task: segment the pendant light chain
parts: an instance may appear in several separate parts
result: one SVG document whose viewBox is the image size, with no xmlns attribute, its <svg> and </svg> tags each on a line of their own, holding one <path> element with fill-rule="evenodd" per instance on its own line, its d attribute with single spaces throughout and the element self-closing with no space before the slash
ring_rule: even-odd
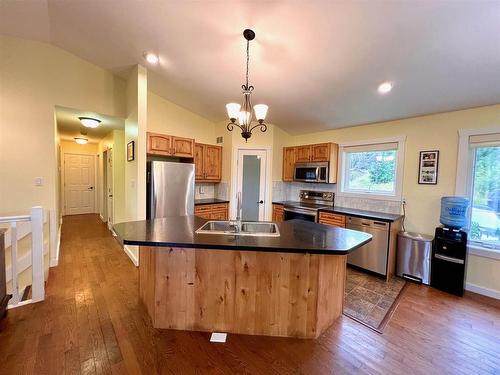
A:
<svg viewBox="0 0 500 375">
<path fill-rule="evenodd" d="M 249 84 L 249 50 L 249 40 L 247 40 L 247 46 L 246 50 L 247 54 L 246 65 L 246 86 L 248 90 Z"/>
</svg>

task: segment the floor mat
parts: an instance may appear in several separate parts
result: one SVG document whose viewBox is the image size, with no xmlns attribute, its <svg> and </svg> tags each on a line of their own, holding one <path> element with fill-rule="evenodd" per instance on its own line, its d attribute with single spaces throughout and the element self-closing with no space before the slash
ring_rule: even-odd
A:
<svg viewBox="0 0 500 375">
<path fill-rule="evenodd" d="M 398 303 L 406 283 L 402 278 L 394 277 L 388 282 L 375 276 L 361 272 L 352 268 L 348 267 L 345 292 L 344 307 L 343 314 L 381 333 L 392 315 Z"/>
</svg>

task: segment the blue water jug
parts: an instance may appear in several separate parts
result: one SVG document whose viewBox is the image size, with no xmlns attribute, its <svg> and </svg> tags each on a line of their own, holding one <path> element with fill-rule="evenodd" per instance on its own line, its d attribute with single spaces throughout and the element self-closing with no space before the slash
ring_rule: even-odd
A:
<svg viewBox="0 0 500 375">
<path fill-rule="evenodd" d="M 449 196 L 451 197 L 441 197 L 441 205 L 440 222 L 447 227 L 454 228 L 461 228 L 466 225 L 467 211 L 469 204 L 469 199 L 464 197 Z"/>
</svg>

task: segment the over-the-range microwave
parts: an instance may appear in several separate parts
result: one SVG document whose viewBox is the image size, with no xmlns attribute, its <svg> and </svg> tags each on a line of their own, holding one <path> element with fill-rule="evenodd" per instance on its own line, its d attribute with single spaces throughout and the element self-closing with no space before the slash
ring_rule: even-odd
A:
<svg viewBox="0 0 500 375">
<path fill-rule="evenodd" d="M 295 163 L 294 168 L 294 181 L 305 182 L 326 183 L 330 183 L 329 162 L 312 162 L 308 163 Z"/>
</svg>

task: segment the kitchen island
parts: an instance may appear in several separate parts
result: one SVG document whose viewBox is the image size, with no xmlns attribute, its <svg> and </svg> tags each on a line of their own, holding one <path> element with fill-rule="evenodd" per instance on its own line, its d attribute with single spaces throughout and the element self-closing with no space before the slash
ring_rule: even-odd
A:
<svg viewBox="0 0 500 375">
<path fill-rule="evenodd" d="M 313 223 L 296 220 L 278 223 L 280 236 L 262 236 L 215 234 L 197 234 L 196 230 L 208 221 L 194 216 L 185 216 L 116 224 L 113 228 L 125 245 L 139 245 L 139 278 L 140 298 L 146 307 L 155 328 L 237 333 L 242 334 L 313 338 L 317 337 L 329 327 L 342 313 L 347 255 L 371 240 L 371 236 L 365 233 Z"/>
</svg>

